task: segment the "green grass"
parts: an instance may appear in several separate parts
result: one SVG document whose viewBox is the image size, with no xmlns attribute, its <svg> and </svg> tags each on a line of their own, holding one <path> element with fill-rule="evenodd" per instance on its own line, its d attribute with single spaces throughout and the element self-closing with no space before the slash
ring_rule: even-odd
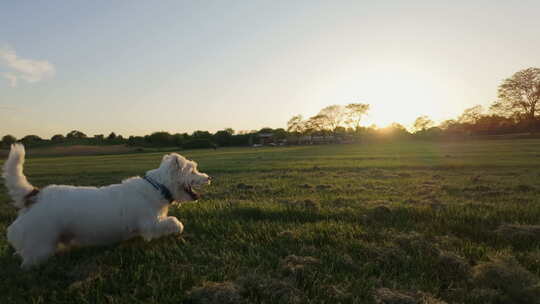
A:
<svg viewBox="0 0 540 304">
<path fill-rule="evenodd" d="M 180 152 L 199 163 L 200 170 L 214 176 L 214 183 L 204 191 L 204 197 L 197 203 L 187 203 L 169 210 L 185 224 L 184 235 L 167 237 L 147 243 L 138 238 L 119 244 L 103 247 L 80 248 L 59 254 L 37 269 L 26 272 L 19 270 L 20 261 L 4 238 L 6 227 L 17 217 L 4 188 L 0 187 L 0 303 L 222 303 L 243 301 L 247 303 L 375 303 L 377 291 L 387 288 L 403 296 L 420 299 L 436 298 L 451 303 L 536 303 L 519 297 L 534 288 L 523 283 L 524 293 L 514 291 L 484 279 L 484 271 L 504 258 L 524 269 L 510 280 L 517 281 L 526 273 L 532 285 L 540 274 L 540 238 L 529 234 L 508 237 L 496 231 L 503 224 L 540 225 L 540 140 L 515 140 L 448 143 L 407 142 L 383 144 L 218 149 Z M 123 178 L 141 174 L 159 164 L 163 153 L 141 153 L 137 154 L 77 157 L 29 158 L 24 170 L 32 184 L 41 187 L 48 184 L 103 185 L 119 182 Z"/>
</svg>

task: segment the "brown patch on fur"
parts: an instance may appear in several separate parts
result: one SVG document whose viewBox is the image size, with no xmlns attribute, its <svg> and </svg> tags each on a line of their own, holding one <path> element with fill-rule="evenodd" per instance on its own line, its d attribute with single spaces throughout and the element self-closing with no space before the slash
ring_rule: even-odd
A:
<svg viewBox="0 0 540 304">
<path fill-rule="evenodd" d="M 33 190 L 24 196 L 24 206 L 27 208 L 36 203 L 36 196 L 39 194 L 40 190 L 36 188 L 33 189 Z"/>
</svg>

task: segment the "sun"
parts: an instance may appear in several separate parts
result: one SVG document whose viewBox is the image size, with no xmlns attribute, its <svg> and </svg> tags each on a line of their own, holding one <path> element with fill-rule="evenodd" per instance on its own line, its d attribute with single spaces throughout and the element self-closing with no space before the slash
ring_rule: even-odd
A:
<svg viewBox="0 0 540 304">
<path fill-rule="evenodd" d="M 370 110 L 360 125 L 367 126 L 374 124 L 380 127 L 385 127 L 394 122 L 399 123 L 408 128 L 412 126 L 415 119 L 420 116 L 425 115 L 436 121 L 440 121 L 453 117 L 456 108 L 460 107 L 459 103 L 463 100 L 462 93 L 453 89 L 456 85 L 455 80 L 446 78 L 444 74 L 438 74 L 428 67 L 402 63 L 378 65 L 360 74 L 351 73 L 350 77 L 355 81 L 348 81 L 348 88 L 344 90 L 350 94 L 355 95 L 355 99 L 361 102 L 370 104 Z"/>
</svg>

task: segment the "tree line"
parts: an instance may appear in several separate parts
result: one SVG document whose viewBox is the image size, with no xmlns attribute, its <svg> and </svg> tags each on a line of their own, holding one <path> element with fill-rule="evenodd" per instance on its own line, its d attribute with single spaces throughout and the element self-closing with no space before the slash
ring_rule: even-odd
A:
<svg viewBox="0 0 540 304">
<path fill-rule="evenodd" d="M 151 134 L 143 136 L 133 136 L 125 137 L 112 131 L 107 137 L 102 134 L 92 136 L 88 136 L 83 132 L 76 130 L 71 131 L 65 135 L 61 134 L 56 134 L 49 139 L 45 139 L 35 135 L 28 135 L 20 139 L 10 135 L 6 135 L 2 137 L 1 145 L 5 148 L 16 142 L 20 142 L 31 148 L 55 145 L 124 145 L 146 147 L 178 147 L 187 149 L 202 148 L 212 148 L 232 146 L 246 146 L 258 143 L 258 134 L 265 133 L 271 133 L 276 140 L 284 140 L 288 133 L 282 128 L 275 129 L 265 128 L 259 130 L 235 132 L 232 128 L 229 128 L 213 133 L 198 130 L 190 134 L 186 133 L 179 133 L 171 134 L 165 131 L 155 132 Z"/>
<path fill-rule="evenodd" d="M 517 133 L 535 133 L 540 131 L 540 120 L 538 116 L 540 111 L 540 68 L 527 68 L 516 73 L 502 82 L 498 89 L 498 98 L 487 110 L 479 105 L 466 109 L 461 115 L 454 119 L 445 120 L 438 125 L 426 115 L 418 116 L 410 130 L 398 123 L 394 123 L 384 128 L 379 128 L 375 125 L 367 127 L 360 126 L 361 119 L 370 109 L 369 104 L 357 103 L 352 103 L 345 106 L 339 105 L 333 105 L 325 107 L 316 115 L 306 119 L 299 115 L 294 116 L 287 122 L 287 131 L 298 136 L 329 136 L 341 138 L 360 139 L 385 138 L 429 138 L 438 139 L 490 135 L 497 135 Z"/>
<path fill-rule="evenodd" d="M 412 138 L 435 139 L 466 137 L 478 135 L 496 135 L 518 133 L 535 133 L 540 131 L 540 68 L 528 68 L 519 71 L 503 81 L 498 88 L 498 98 L 487 110 L 479 105 L 467 109 L 457 118 L 444 121 L 438 125 L 426 115 L 418 116 L 410 130 L 395 122 L 384 128 L 374 126 L 364 127 L 360 125 L 362 119 L 369 111 L 370 105 L 366 103 L 351 103 L 347 105 L 331 105 L 321 109 L 317 115 L 304 119 L 301 114 L 293 116 L 287 123 L 287 129 L 279 128 L 263 128 L 259 130 L 236 132 L 230 128 L 211 133 L 207 131 L 196 131 L 190 134 L 184 133 L 171 134 L 164 131 L 157 132 L 144 136 L 134 136 L 124 137 L 113 132 L 106 136 L 100 134 L 90 137 L 77 129 L 65 134 L 57 134 L 48 139 L 44 139 L 36 135 L 28 135 L 20 139 L 8 134 L 2 137 L 1 146 L 8 147 L 13 143 L 19 141 L 30 147 L 53 145 L 112 145 L 123 144 L 133 146 L 197 148 L 213 148 L 231 146 L 246 146 L 260 143 L 260 134 L 270 134 L 274 143 L 300 143 L 303 137 L 316 137 L 331 138 L 333 142 L 354 141 L 385 138 Z"/>
</svg>

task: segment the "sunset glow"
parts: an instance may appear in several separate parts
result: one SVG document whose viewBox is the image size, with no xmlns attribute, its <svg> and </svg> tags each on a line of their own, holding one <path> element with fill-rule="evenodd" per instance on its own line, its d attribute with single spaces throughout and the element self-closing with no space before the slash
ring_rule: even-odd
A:
<svg viewBox="0 0 540 304">
<path fill-rule="evenodd" d="M 519 69 L 540 65 L 540 40 L 530 38 L 540 36 L 539 2 L 518 6 L 505 2 L 488 3 L 420 1 L 367 3 L 355 1 L 331 2 L 323 1 L 263 2 L 235 4 L 164 1 L 158 3 L 96 2 L 80 4 L 49 1 L 36 4 L 12 3 L 0 11 L 0 115 L 3 133 L 19 136 L 34 134 L 46 137 L 76 129 L 91 135 L 113 132 L 125 135 L 141 135 L 161 130 L 173 133 L 206 130 L 213 132 L 226 128 L 241 130 L 284 127 L 289 118 L 299 113 L 308 118 L 330 104 L 367 103 L 372 107 L 362 124 L 383 126 L 396 122 L 409 127 L 417 116 L 426 115 L 437 122 L 457 116 L 466 108 L 479 104 L 487 107 L 495 100 L 497 87 L 501 81 Z M 25 16 L 26 23 L 20 27 L 20 16 Z"/>
</svg>

